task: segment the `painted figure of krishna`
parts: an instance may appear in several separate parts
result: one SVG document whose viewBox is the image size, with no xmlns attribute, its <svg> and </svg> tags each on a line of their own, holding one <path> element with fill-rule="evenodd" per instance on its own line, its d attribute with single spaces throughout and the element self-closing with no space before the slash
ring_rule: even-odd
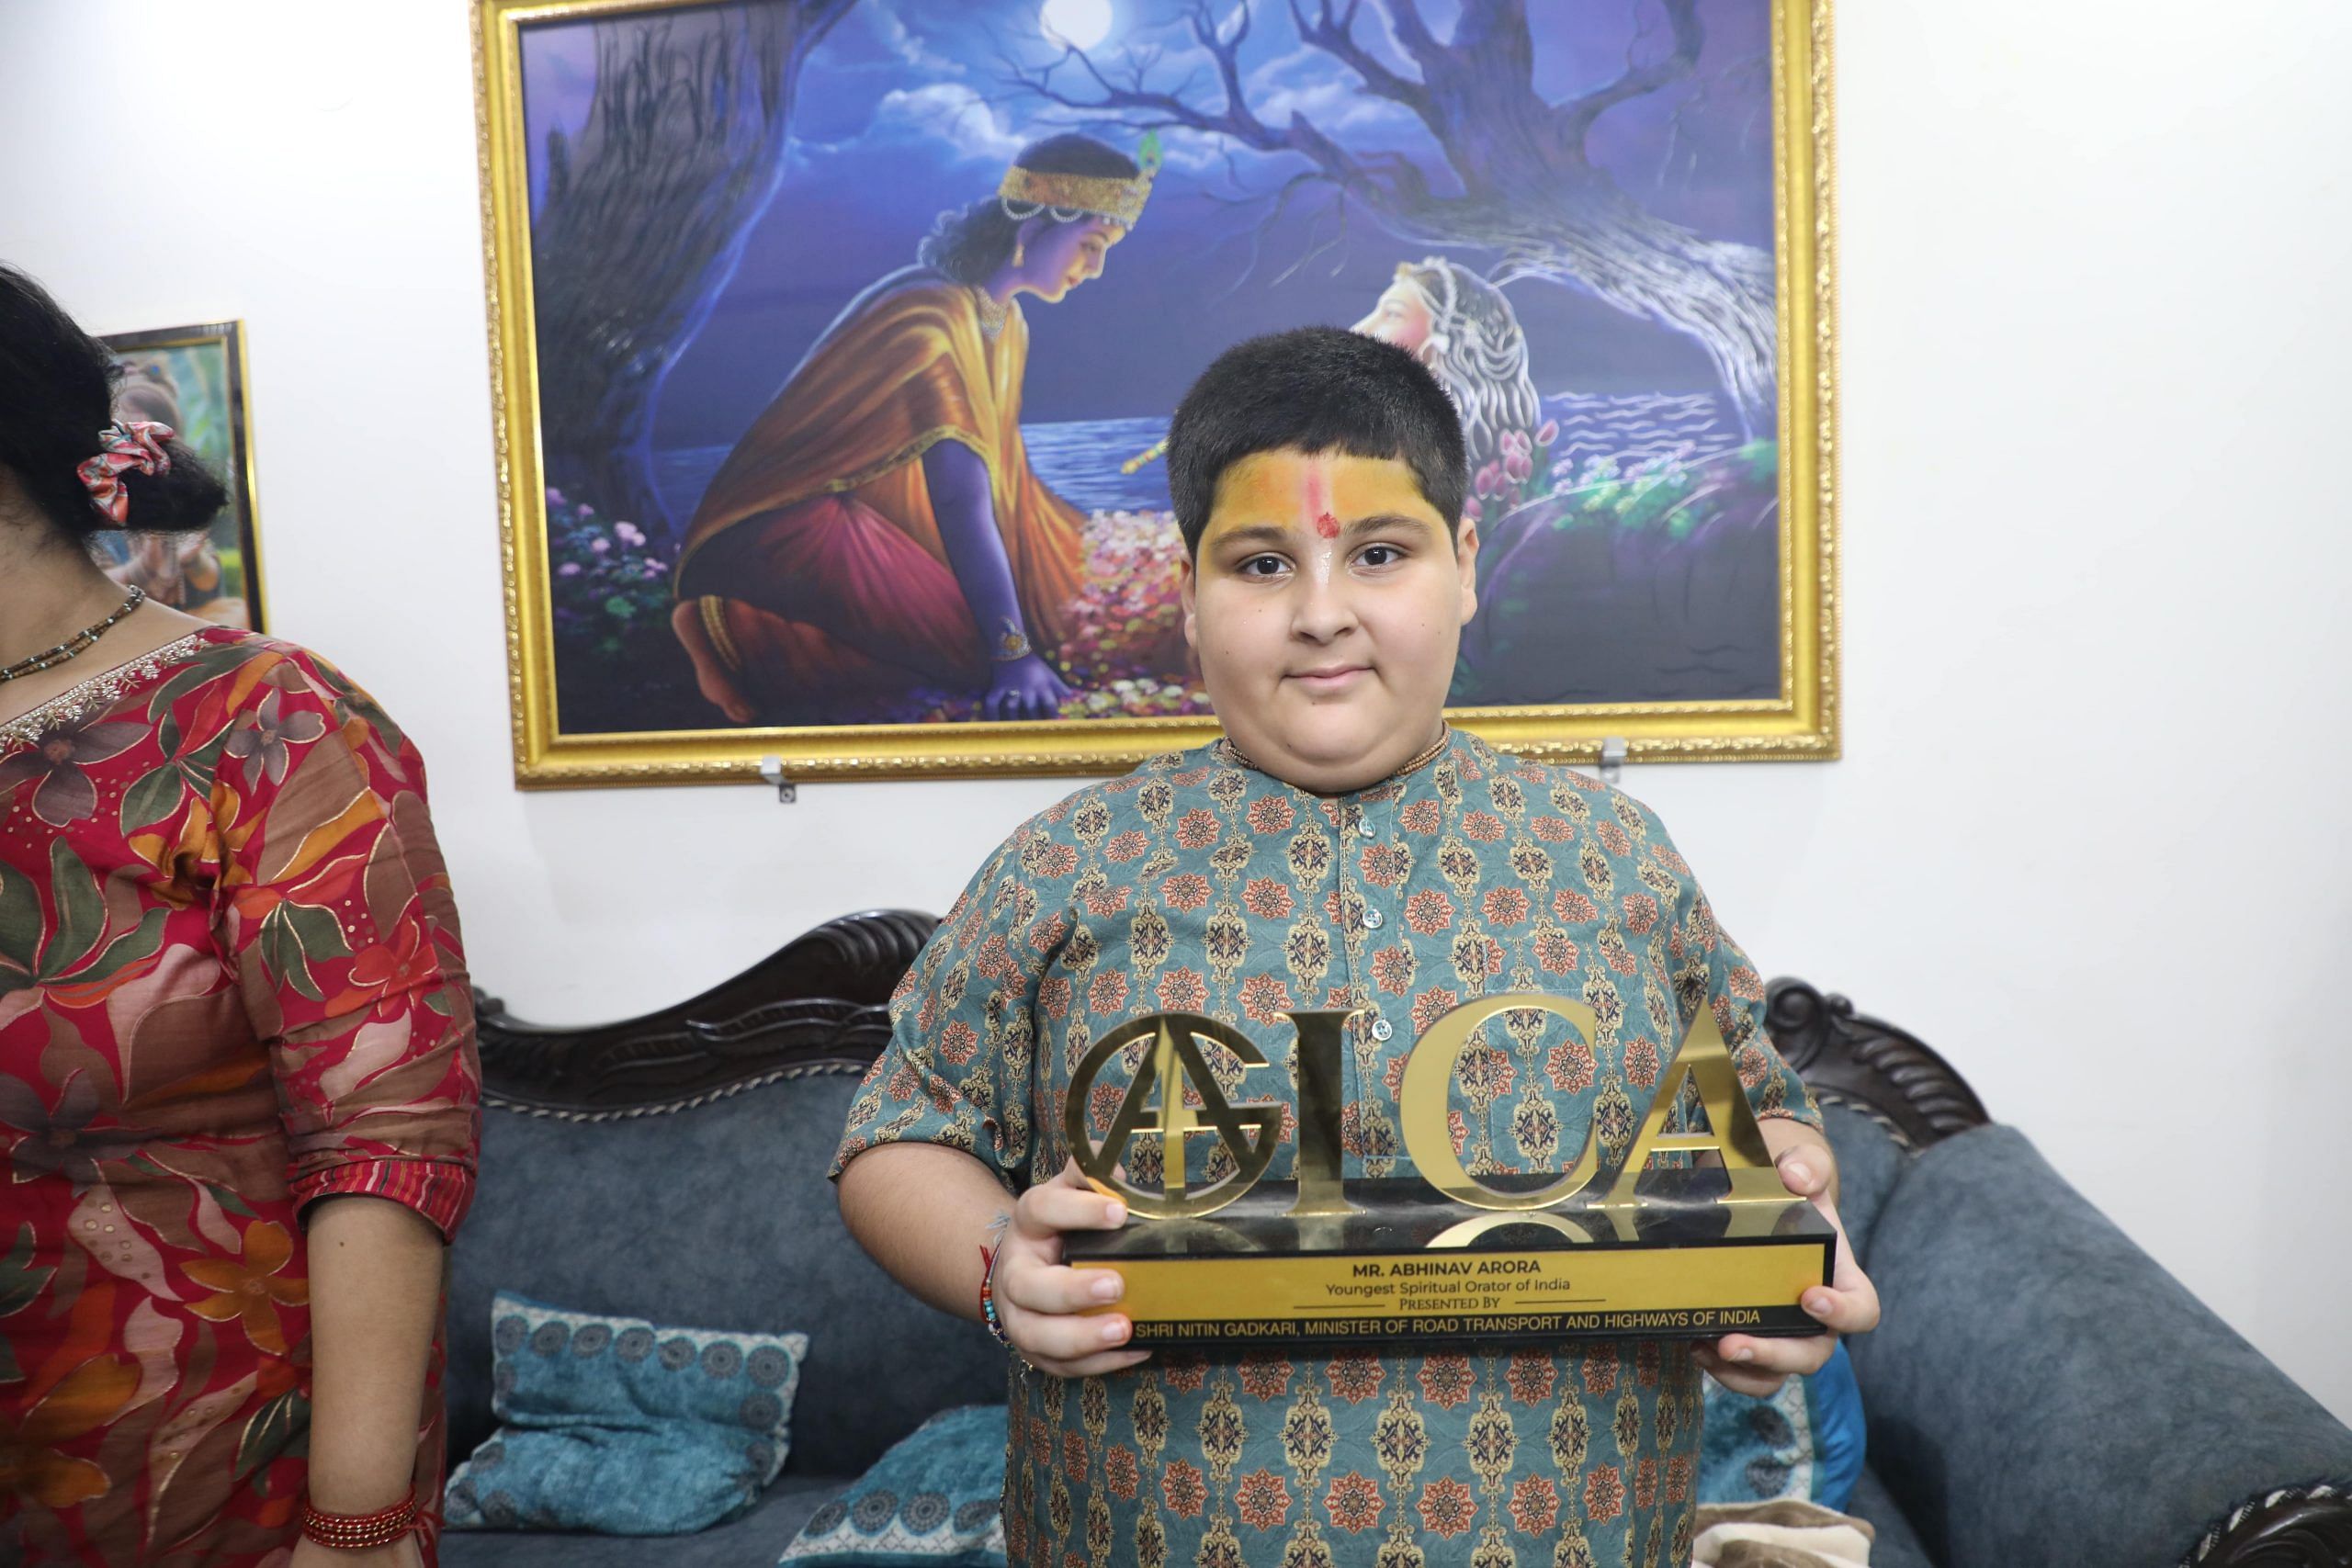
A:
<svg viewBox="0 0 2352 1568">
<path fill-rule="evenodd" d="M 1025 147 L 994 194 L 942 219 L 912 265 L 878 280 L 827 331 L 714 477 L 686 533 L 673 626 L 694 662 L 701 694 L 733 721 L 841 722 L 931 688 L 976 694 L 988 718 L 1051 718 L 1072 695 L 1055 661 L 1081 578 L 1083 516 L 1037 478 L 1027 458 L 1019 415 L 1031 341 L 1021 297 L 1053 304 L 1096 276 L 1142 212 L 1156 167 L 1156 148 L 1143 166 L 1095 140 L 1068 133 Z"/>
<path fill-rule="evenodd" d="M 1549 760 L 1590 759 L 1613 737 L 1635 758 L 1830 758 L 1838 749 L 1828 353 L 1826 0 L 1637 0 L 1609 7 L 1477 0 L 477 0 L 518 781 L 525 785 L 1103 772 L 1206 739 L 1216 723 L 1182 631 L 1182 547 L 1160 454 L 1177 399 L 1206 363 L 1238 341 L 1306 324 L 1353 327 L 1411 349 L 1453 396 L 1472 457 L 1481 608 L 1464 632 L 1448 712 L 1498 747 Z"/>
</svg>

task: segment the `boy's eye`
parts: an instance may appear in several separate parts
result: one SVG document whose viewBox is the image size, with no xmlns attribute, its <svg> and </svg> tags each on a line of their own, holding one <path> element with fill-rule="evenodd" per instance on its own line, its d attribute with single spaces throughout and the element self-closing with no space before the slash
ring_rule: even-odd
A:
<svg viewBox="0 0 2352 1568">
<path fill-rule="evenodd" d="M 1263 577 L 1275 575 L 1283 569 L 1284 563 L 1279 556 L 1267 554 L 1251 557 L 1239 563 L 1236 569 L 1238 575 Z"/>
<path fill-rule="evenodd" d="M 1404 552 L 1397 547 L 1387 544 L 1374 544 L 1366 547 L 1359 558 L 1362 564 L 1371 567 L 1379 567 L 1396 563 L 1405 558 Z"/>
</svg>

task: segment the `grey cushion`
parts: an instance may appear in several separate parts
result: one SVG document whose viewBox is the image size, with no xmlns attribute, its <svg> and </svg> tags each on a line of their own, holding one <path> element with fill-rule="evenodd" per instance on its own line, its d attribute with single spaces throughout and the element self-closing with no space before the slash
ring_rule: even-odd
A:
<svg viewBox="0 0 2352 1568">
<path fill-rule="evenodd" d="M 770 1568 L 807 1520 L 825 1501 L 849 1484 L 849 1478 L 787 1475 L 777 1480 L 751 1515 L 693 1535 L 658 1538 L 605 1536 L 565 1532 L 449 1531 L 442 1536 L 439 1556 L 444 1568 L 639 1568 L 650 1563 L 680 1568 Z"/>
<path fill-rule="evenodd" d="M 1865 1257 L 1883 1303 L 1883 1325 L 1849 1346 L 1865 1397 L 1871 1465 L 1936 1559 L 1955 1568 L 2175 1562 L 2208 1523 L 2242 1497 L 2263 1489 L 2324 1477 L 2352 1478 L 2352 1433 L 2183 1289 L 2055 1173 L 2018 1130 L 1996 1124 L 1947 1139 L 1915 1158 L 1878 1214 Z"/>
<path fill-rule="evenodd" d="M 1866 1468 L 1860 1476 L 1845 1511 L 1871 1524 L 1875 1533 L 1870 1554 L 1871 1568 L 1939 1568 L 1875 1472 Z"/>
<path fill-rule="evenodd" d="M 489 1395 L 491 1296 L 501 1288 L 578 1312 L 643 1316 L 673 1326 L 808 1334 L 810 1347 L 794 1411 L 786 1475 L 854 1476 L 937 1409 L 1005 1398 L 1005 1358 L 979 1326 L 934 1312 L 892 1282 L 845 1233 L 827 1171 L 858 1077 L 842 1072 L 769 1084 L 690 1110 L 599 1123 L 485 1110 L 480 1193 L 454 1249 L 448 1373 L 452 1456 L 460 1458 L 492 1429 Z"/>
</svg>

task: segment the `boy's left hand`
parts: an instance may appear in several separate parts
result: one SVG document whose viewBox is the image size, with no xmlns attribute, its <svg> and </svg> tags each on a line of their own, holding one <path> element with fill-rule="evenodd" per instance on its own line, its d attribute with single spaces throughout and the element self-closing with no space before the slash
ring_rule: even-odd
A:
<svg viewBox="0 0 2352 1568">
<path fill-rule="evenodd" d="M 1789 1191 L 1810 1199 L 1837 1232 L 1837 1248 L 1831 1285 L 1809 1288 L 1802 1297 L 1802 1307 L 1829 1332 L 1808 1337 L 1771 1337 L 1734 1335 L 1692 1346 L 1693 1359 L 1732 1392 L 1759 1398 L 1772 1394 L 1788 1376 L 1815 1372 L 1829 1359 L 1839 1335 L 1866 1332 L 1877 1325 L 1881 1314 L 1877 1292 L 1857 1260 L 1836 1210 L 1834 1156 L 1819 1133 L 1785 1116 L 1762 1121 L 1764 1139 Z"/>
</svg>

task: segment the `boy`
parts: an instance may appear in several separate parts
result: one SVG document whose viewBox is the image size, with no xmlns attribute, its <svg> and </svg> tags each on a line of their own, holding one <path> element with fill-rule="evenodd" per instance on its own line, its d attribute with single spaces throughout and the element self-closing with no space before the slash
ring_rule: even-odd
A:
<svg viewBox="0 0 2352 1568">
<path fill-rule="evenodd" d="M 1493 990 L 1540 990 L 1584 1000 L 1600 1021 L 1590 1042 L 1550 1015 L 1505 1014 L 1464 1055 L 1453 1088 L 1453 1136 L 1473 1172 L 1561 1171 L 1594 1136 L 1618 1163 L 1694 1009 L 1713 1008 L 1788 1185 L 1832 1212 L 1834 1168 L 1808 1095 L 1760 1030 L 1763 989 L 1649 812 L 1577 773 L 1505 757 L 1442 719 L 1460 629 L 1475 610 L 1476 524 L 1462 518 L 1465 473 L 1456 414 L 1435 380 L 1403 350 L 1332 328 L 1253 339 L 1222 355 L 1187 394 L 1169 436 L 1170 481 L 1188 547 L 1183 623 L 1226 738 L 1080 792 L 1019 829 L 975 878 L 899 990 L 894 1037 L 854 1104 L 837 1168 L 844 1220 L 881 1265 L 933 1305 L 976 1318 L 988 1247 L 1002 1334 L 1031 1369 L 1013 1377 L 1004 1525 L 1012 1563 L 1080 1564 L 1679 1564 L 1689 1560 L 1702 1368 L 1748 1393 L 1822 1364 L 1833 1340 L 1726 1338 L 1709 1348 L 1636 1340 L 1384 1353 L 1375 1348 L 1199 1353 L 1129 1350 L 1125 1319 L 1078 1314 L 1115 1297 L 1116 1280 L 1060 1265 L 1061 1233 L 1123 1224 L 1125 1209 L 1079 1179 L 1063 1144 L 1061 1105 L 1072 1066 L 1104 1030 L 1150 1010 L 1200 1011 L 1242 1028 L 1276 1065 L 1225 1086 L 1250 1100 L 1283 1099 L 1288 1008 L 1356 1008 L 1344 1082 L 1346 1175 L 1405 1175 L 1396 1089 L 1415 1038 L 1456 1002 Z M 1836 1288 L 1807 1292 L 1804 1306 L 1832 1332 L 1871 1327 L 1876 1297 L 1841 1245 Z M 1125 1152 L 1139 1184 L 1158 1179 L 1148 1139 Z M 1098 1138 L 1121 1088 L 1094 1090 Z M 1266 1175 L 1290 1176 L 1287 1139 Z M 1222 1175 L 1218 1149 L 1196 1179 Z"/>
</svg>

